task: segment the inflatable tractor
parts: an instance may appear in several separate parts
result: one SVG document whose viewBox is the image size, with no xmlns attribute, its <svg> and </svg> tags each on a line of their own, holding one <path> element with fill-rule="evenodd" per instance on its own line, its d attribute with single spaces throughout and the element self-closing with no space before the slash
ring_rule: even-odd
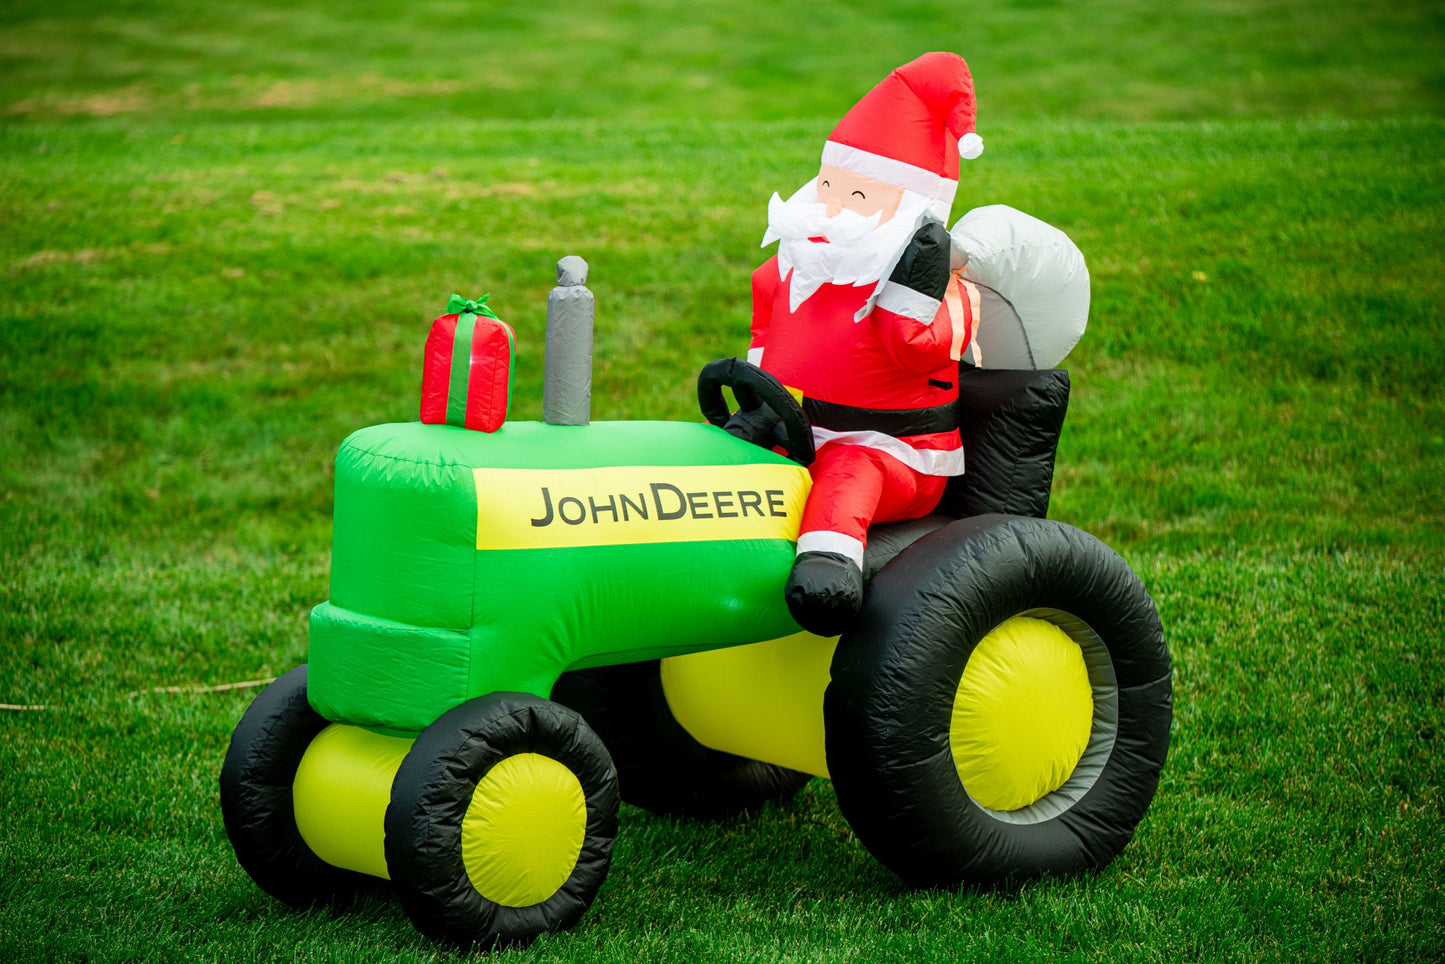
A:
<svg viewBox="0 0 1445 964">
<path fill-rule="evenodd" d="M 854 627 L 830 640 L 799 631 L 782 597 L 810 479 L 797 460 L 735 438 L 712 423 L 589 421 L 591 302 L 581 259 L 564 259 L 550 300 L 544 422 L 505 422 L 513 334 L 481 304 L 456 298 L 427 341 L 421 421 L 362 428 L 343 442 L 336 458 L 331 597 L 311 612 L 308 660 L 263 690 L 235 728 L 220 778 L 224 823 L 240 864 L 264 891 L 297 908 L 340 901 L 386 880 L 419 931 L 458 946 L 515 946 L 578 922 L 607 876 L 621 800 L 660 813 L 716 819 L 789 797 L 814 776 L 833 780 L 840 809 L 866 849 L 913 886 L 987 884 L 1103 867 L 1126 846 L 1151 801 L 1166 754 L 1171 718 L 1170 659 L 1152 601 L 1125 561 L 1091 535 L 1045 517 L 1055 450 L 1069 391 L 1065 371 L 962 366 L 960 415 L 969 465 L 933 516 L 869 532 L 865 605 Z M 704 410 L 714 422 L 726 418 L 725 385 L 798 415 L 742 362 L 709 366 L 699 384 Z M 994 298 L 1012 312 L 1019 298 Z"/>
</svg>

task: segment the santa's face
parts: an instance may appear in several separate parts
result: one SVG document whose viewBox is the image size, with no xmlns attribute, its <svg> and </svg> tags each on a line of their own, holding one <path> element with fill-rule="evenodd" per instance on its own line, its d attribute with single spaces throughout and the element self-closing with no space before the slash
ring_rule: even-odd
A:
<svg viewBox="0 0 1445 964">
<path fill-rule="evenodd" d="M 931 204 L 924 196 L 829 165 L 824 165 L 818 178 L 806 184 L 785 202 L 775 194 L 769 203 L 768 226 L 762 245 L 779 241 L 778 264 L 780 278 L 788 280 L 790 310 L 794 311 L 823 284 L 880 287 Z"/>
<path fill-rule="evenodd" d="M 895 215 L 904 192 L 902 188 L 828 164 L 822 164 L 817 182 L 817 202 L 825 205 L 827 217 L 835 217 L 843 210 L 849 210 L 865 217 L 880 214 L 879 224 L 889 221 Z"/>
</svg>

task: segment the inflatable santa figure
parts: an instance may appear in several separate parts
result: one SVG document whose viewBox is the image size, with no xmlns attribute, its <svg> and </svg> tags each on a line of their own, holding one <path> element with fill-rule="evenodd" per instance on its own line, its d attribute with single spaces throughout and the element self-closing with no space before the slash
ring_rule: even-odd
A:
<svg viewBox="0 0 1445 964">
<path fill-rule="evenodd" d="M 811 422 L 816 458 L 809 467 L 814 479 L 786 592 L 790 611 L 801 626 L 822 636 L 841 633 L 862 605 L 863 555 L 870 523 L 922 517 L 937 505 L 948 477 L 963 473 L 964 461 L 956 415 L 959 356 L 971 339 L 977 303 L 950 273 L 950 240 L 945 225 L 956 190 L 960 157 L 974 159 L 983 149 L 975 127 L 975 96 L 966 61 L 953 53 L 929 53 L 893 71 L 846 114 L 825 143 L 819 175 L 785 201 L 772 196 L 764 245 L 779 242 L 778 253 L 753 273 L 753 311 L 748 361 L 774 376 L 798 399 Z M 766 442 L 766 426 L 747 424 L 756 413 L 740 412 L 729 430 Z"/>
</svg>

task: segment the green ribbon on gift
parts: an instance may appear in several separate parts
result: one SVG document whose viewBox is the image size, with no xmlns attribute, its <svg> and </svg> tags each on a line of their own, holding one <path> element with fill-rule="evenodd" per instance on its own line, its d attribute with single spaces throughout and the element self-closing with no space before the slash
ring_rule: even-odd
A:
<svg viewBox="0 0 1445 964">
<path fill-rule="evenodd" d="M 455 293 L 450 296 L 444 313 L 462 315 L 459 321 L 466 323 L 474 322 L 477 316 L 483 316 L 495 319 L 499 317 L 485 304 L 491 295 L 487 292 L 475 301 L 466 299 Z"/>
<path fill-rule="evenodd" d="M 453 342 L 446 417 L 446 423 L 460 426 L 465 425 L 468 393 L 471 375 L 471 355 L 478 317 L 500 319 L 486 304 L 490 294 L 483 294 L 480 299 L 470 300 L 454 293 L 450 297 L 445 310 L 447 314 L 459 315 Z"/>
</svg>

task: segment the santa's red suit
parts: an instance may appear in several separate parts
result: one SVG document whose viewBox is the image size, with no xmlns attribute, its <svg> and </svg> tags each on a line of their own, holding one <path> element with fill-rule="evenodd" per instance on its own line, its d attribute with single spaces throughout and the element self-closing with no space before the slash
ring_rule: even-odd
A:
<svg viewBox="0 0 1445 964">
<path fill-rule="evenodd" d="M 934 51 L 892 71 L 848 111 L 824 143 L 819 176 L 785 203 L 774 196 L 764 243 L 779 240 L 785 278 L 775 256 L 753 274 L 752 361 L 799 395 L 813 426 L 817 454 L 794 565 L 784 591 L 790 611 L 801 626 L 822 636 L 846 630 L 863 602 L 863 555 L 869 523 L 925 516 L 940 500 L 947 477 L 963 472 L 963 455 L 956 419 L 958 360 L 971 335 L 976 306 L 949 277 L 948 236 L 943 226 L 957 189 L 960 158 L 978 157 L 983 143 L 976 132 L 973 81 L 965 61 L 956 54 Z"/>
<path fill-rule="evenodd" d="M 963 473 L 964 459 L 956 418 L 958 359 L 972 332 L 972 307 L 967 297 L 937 300 L 890 281 L 884 283 L 870 312 L 858 322 L 854 320 L 868 302 L 874 286 L 824 284 L 793 311 L 775 256 L 754 271 L 750 359 L 800 396 L 812 424 L 818 454 L 810 469 L 815 483 L 804 513 L 798 552 L 828 551 L 850 558 L 861 570 L 869 523 L 921 517 L 937 506 L 947 477 Z"/>
</svg>

